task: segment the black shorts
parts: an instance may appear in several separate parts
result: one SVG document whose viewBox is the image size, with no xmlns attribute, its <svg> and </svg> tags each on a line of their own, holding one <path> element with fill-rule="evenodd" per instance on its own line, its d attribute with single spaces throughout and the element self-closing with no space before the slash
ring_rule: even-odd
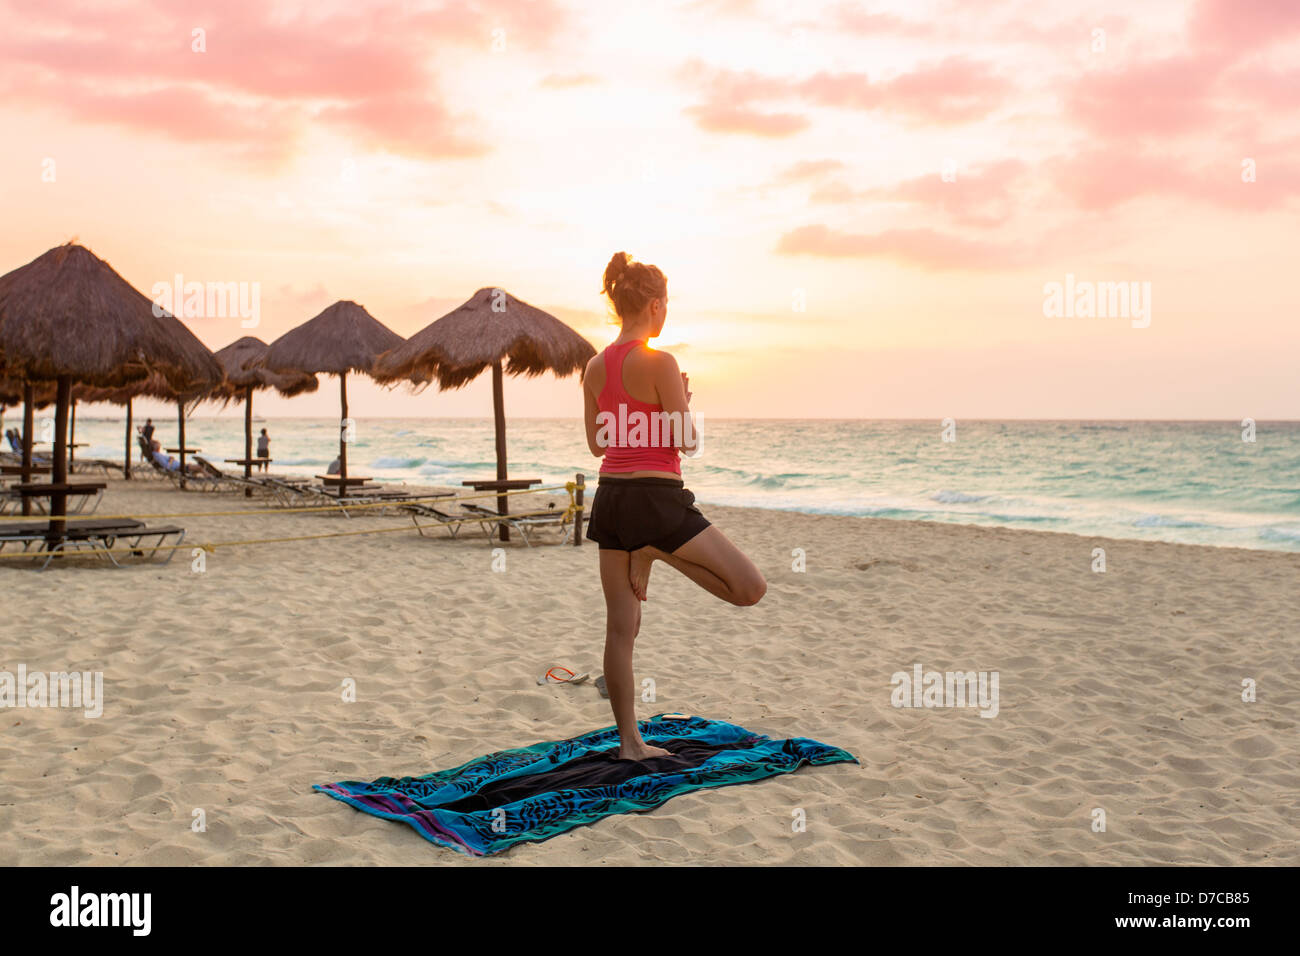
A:
<svg viewBox="0 0 1300 956">
<path fill-rule="evenodd" d="M 648 477 L 618 479 L 601 477 L 591 505 L 587 537 L 598 543 L 601 549 L 632 551 L 648 544 L 671 554 L 709 526 L 709 522 L 694 504 L 694 496 L 679 479 Z"/>
</svg>

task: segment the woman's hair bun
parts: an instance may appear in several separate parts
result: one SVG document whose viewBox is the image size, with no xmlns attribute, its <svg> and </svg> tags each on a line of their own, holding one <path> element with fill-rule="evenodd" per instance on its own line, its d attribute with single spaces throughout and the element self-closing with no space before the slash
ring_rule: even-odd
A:
<svg viewBox="0 0 1300 956">
<path fill-rule="evenodd" d="M 612 255 L 604 273 L 603 293 L 608 296 L 620 318 L 636 315 L 653 299 L 666 297 L 666 280 L 662 272 L 655 266 L 635 261 L 623 250 Z"/>
<path fill-rule="evenodd" d="M 606 294 L 610 294 L 615 284 L 622 279 L 629 269 L 631 260 L 626 252 L 621 251 L 613 255 L 604 273 L 604 286 L 603 290 Z"/>
</svg>

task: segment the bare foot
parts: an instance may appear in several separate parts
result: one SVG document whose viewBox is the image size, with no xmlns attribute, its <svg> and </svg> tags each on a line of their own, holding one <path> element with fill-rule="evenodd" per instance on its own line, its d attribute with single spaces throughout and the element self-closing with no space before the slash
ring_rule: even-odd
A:
<svg viewBox="0 0 1300 956">
<path fill-rule="evenodd" d="M 638 746 L 631 747 L 624 745 L 619 748 L 617 759 L 639 761 L 654 757 L 667 756 L 671 753 L 664 749 L 651 746 L 643 742 Z"/>
<path fill-rule="evenodd" d="M 643 602 L 647 600 L 648 583 L 652 565 L 655 559 L 655 549 L 647 546 L 630 553 L 629 560 L 629 579 L 632 589 L 638 598 Z"/>
</svg>

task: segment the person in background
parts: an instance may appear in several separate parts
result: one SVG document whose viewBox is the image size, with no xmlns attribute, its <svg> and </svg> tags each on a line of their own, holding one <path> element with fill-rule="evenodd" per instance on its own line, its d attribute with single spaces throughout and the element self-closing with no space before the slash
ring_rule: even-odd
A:
<svg viewBox="0 0 1300 956">
<path fill-rule="evenodd" d="M 153 436 L 155 429 L 151 418 L 147 418 L 145 424 L 141 430 L 141 433 L 148 444 L 153 445 Z"/>
<path fill-rule="evenodd" d="M 22 450 L 21 436 L 17 429 L 9 429 L 5 431 L 5 436 L 8 441 L 11 448 L 15 453 L 21 454 Z"/>
<path fill-rule="evenodd" d="M 340 474 L 341 468 L 341 462 L 340 458 L 336 456 L 336 457 L 328 467 L 327 472 L 328 475 L 335 475 Z"/>
<path fill-rule="evenodd" d="M 180 462 L 174 457 L 162 453 L 160 442 L 155 440 L 151 444 L 153 460 L 160 466 L 169 471 L 180 471 Z M 203 475 L 203 467 L 196 462 L 189 462 L 186 466 L 186 471 L 192 474 Z"/>
<path fill-rule="evenodd" d="M 257 443 L 257 457 L 262 460 L 258 462 L 259 470 L 265 471 L 269 463 L 264 459 L 269 459 L 269 436 L 266 428 L 262 428 Z"/>
</svg>

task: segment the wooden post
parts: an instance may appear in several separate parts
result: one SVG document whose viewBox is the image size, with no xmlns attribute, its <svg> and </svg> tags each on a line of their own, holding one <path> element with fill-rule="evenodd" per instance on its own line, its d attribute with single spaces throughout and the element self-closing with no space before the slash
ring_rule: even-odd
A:
<svg viewBox="0 0 1300 956">
<path fill-rule="evenodd" d="M 132 398 L 128 396 L 126 402 L 125 452 L 124 465 L 124 479 L 131 480 L 131 470 L 133 435 L 133 419 Z"/>
<path fill-rule="evenodd" d="M 178 399 L 178 417 L 179 443 L 180 447 L 179 452 L 179 470 L 180 480 L 179 484 L 181 489 L 185 491 L 186 485 L 185 452 L 186 445 L 185 442 L 185 412 L 183 399 Z"/>
<path fill-rule="evenodd" d="M 348 416 L 346 381 L 346 370 L 340 376 L 341 419 L 340 424 L 340 448 L 339 497 L 345 497 L 347 493 L 347 463 L 346 420 Z"/>
<path fill-rule="evenodd" d="M 503 372 L 500 358 L 493 365 L 493 398 L 496 452 L 497 462 L 497 479 L 503 481 L 507 479 L 507 461 L 505 423 L 503 404 Z M 504 493 L 497 496 L 497 512 L 502 515 L 508 514 L 508 498 Z M 499 537 L 502 542 L 509 542 L 509 530 L 505 522 L 499 522 Z"/>
<path fill-rule="evenodd" d="M 68 419 L 72 383 L 71 376 L 59 376 L 57 388 L 55 431 L 55 451 L 53 465 L 53 483 L 57 485 L 66 483 L 68 479 L 67 442 L 68 438 Z M 52 546 L 63 538 L 66 529 L 67 493 L 54 493 L 51 498 L 49 527 L 47 537 L 48 543 Z"/>
<path fill-rule="evenodd" d="M 24 382 L 24 421 L 22 451 L 22 481 L 26 483 L 32 480 L 32 449 L 34 438 L 34 385 L 30 382 Z M 24 496 L 22 503 L 22 514 L 31 515 L 31 498 Z"/>
<path fill-rule="evenodd" d="M 75 398 L 71 400 L 70 411 L 70 416 L 68 458 L 69 471 L 72 471 L 75 455 L 75 442 L 76 402 Z"/>
<path fill-rule="evenodd" d="M 251 480 L 252 436 L 252 416 L 251 405 L 253 389 L 251 384 L 246 386 L 245 397 L 245 433 L 244 476 L 247 481 Z M 252 496 L 251 485 L 245 485 L 245 498 Z"/>
<path fill-rule="evenodd" d="M 575 500 L 576 510 L 574 522 L 574 545 L 579 547 L 582 543 L 583 529 L 585 477 L 583 473 L 577 473 L 576 480 Z"/>
</svg>

